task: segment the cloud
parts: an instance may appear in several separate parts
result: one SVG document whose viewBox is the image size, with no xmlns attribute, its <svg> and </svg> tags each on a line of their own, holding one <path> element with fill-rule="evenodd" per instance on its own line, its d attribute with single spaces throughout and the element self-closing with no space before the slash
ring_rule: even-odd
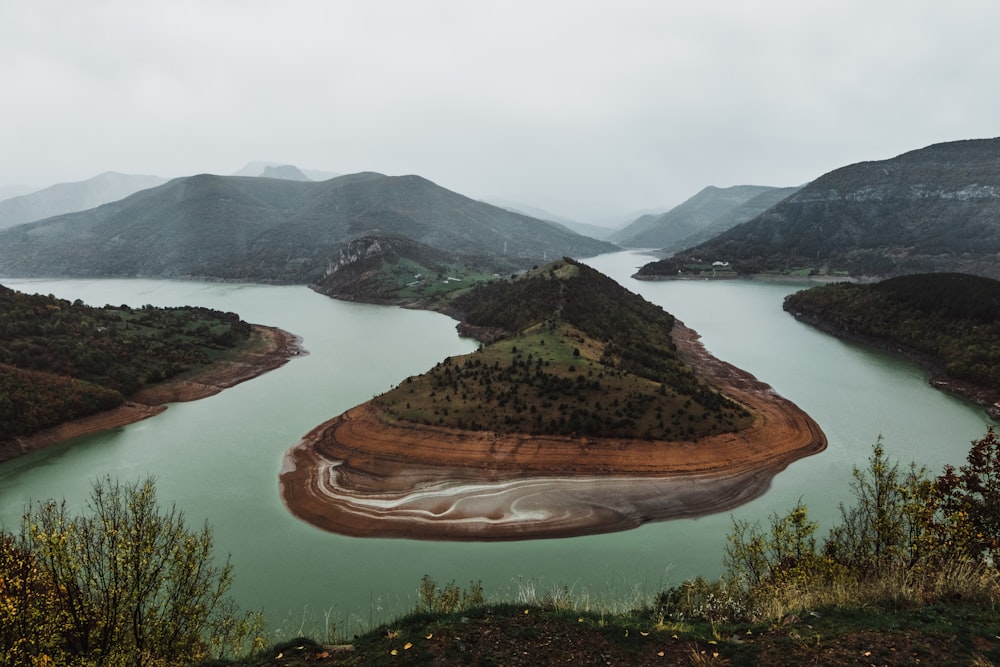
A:
<svg viewBox="0 0 1000 667">
<path fill-rule="evenodd" d="M 418 173 L 467 195 L 514 197 L 534 192 L 566 203 L 603 201 L 624 211 L 675 204 L 709 184 L 797 184 L 853 161 L 883 158 L 939 141 L 996 135 L 999 91 L 992 84 L 999 48 L 992 32 L 1000 19 L 1000 5 L 987 1 L 886 3 L 708 2 L 694 3 L 568 1 L 490 3 L 386 1 L 353 3 L 208 0 L 64 3 L 47 0 L 11 0 L 0 6 L 0 74 L 7 102 L 0 107 L 1 183 L 48 183 L 86 178 L 108 169 L 173 176 L 208 171 L 231 173 L 252 159 L 273 160 L 341 172 Z"/>
</svg>

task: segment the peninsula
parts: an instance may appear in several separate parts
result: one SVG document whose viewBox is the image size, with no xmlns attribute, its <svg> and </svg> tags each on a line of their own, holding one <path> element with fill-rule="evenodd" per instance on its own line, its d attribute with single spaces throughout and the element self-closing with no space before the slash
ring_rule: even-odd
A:
<svg viewBox="0 0 1000 667">
<path fill-rule="evenodd" d="M 571 536 L 628 529 L 649 521 L 702 515 L 735 507 L 765 492 L 772 477 L 794 460 L 824 450 L 827 440 L 817 424 L 804 412 L 751 375 L 712 357 L 698 341 L 698 336 L 667 313 L 585 265 L 564 259 L 511 279 L 483 284 L 450 303 L 463 331 L 489 342 L 472 354 L 446 359 L 424 375 L 408 378 L 392 390 L 317 427 L 287 452 L 279 481 L 283 500 L 294 515 L 325 530 L 349 535 L 459 540 L 505 540 Z"/>
<path fill-rule="evenodd" d="M 49 296 L 25 294 L 0 286 L 0 440 L 0 461 L 84 435 L 126 425 L 163 412 L 166 403 L 195 400 L 206 397 L 278 367 L 302 352 L 298 338 L 280 329 L 245 323 L 236 314 L 195 307 L 168 308 L 113 306 L 98 308 Z"/>
</svg>

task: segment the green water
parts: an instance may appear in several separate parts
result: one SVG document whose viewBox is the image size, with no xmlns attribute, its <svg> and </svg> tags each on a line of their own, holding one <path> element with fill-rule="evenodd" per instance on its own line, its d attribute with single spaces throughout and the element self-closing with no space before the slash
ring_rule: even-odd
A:
<svg viewBox="0 0 1000 667">
<path fill-rule="evenodd" d="M 833 339 L 795 321 L 781 310 L 782 297 L 800 286 L 732 281 L 637 282 L 628 276 L 648 258 L 622 252 L 586 262 L 674 314 L 701 334 L 711 353 L 757 375 L 812 414 L 831 441 L 826 452 L 794 464 L 776 478 L 769 493 L 732 513 L 647 525 L 634 531 L 572 539 L 477 544 L 346 538 L 320 531 L 289 516 L 278 497 L 277 476 L 284 452 L 311 428 L 449 356 L 473 350 L 476 343 L 458 338 L 452 320 L 438 314 L 334 301 L 304 288 L 169 281 L 121 280 L 4 280 L 7 286 L 96 304 L 200 305 L 235 311 L 249 321 L 279 326 L 302 337 L 308 354 L 275 371 L 202 401 L 174 405 L 153 419 L 0 464 L 0 525 L 14 529 L 28 500 L 56 497 L 81 505 L 94 479 L 106 474 L 128 481 L 155 475 L 161 503 L 176 503 L 195 526 L 207 519 L 215 532 L 217 552 L 231 555 L 236 581 L 233 592 L 241 606 L 264 610 L 273 629 L 284 635 L 323 631 L 328 617 L 349 632 L 367 628 L 413 606 L 418 580 L 427 573 L 440 582 L 482 580 L 488 594 L 512 594 L 531 588 L 542 594 L 566 587 L 577 599 L 611 597 L 624 602 L 695 575 L 717 576 L 721 570 L 722 546 L 732 518 L 760 518 L 789 509 L 800 497 L 825 526 L 836 517 L 836 503 L 847 499 L 852 465 L 862 465 L 880 433 L 890 454 L 906 462 L 917 460 L 937 472 L 944 463 L 961 463 L 970 441 L 983 434 L 989 422 L 981 410 L 927 387 L 925 372 L 909 363 Z"/>
</svg>

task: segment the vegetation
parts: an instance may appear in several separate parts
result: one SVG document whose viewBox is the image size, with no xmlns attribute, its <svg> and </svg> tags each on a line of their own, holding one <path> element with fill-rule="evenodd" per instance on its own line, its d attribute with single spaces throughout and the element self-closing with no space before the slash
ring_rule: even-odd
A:
<svg viewBox="0 0 1000 667">
<path fill-rule="evenodd" d="M 480 285 L 450 302 L 467 324 L 487 330 L 508 332 L 502 338 L 472 354 L 444 360 L 424 375 L 408 378 L 400 386 L 376 399 L 387 415 L 402 421 L 484 431 L 681 440 L 734 431 L 749 425 L 752 418 L 745 409 L 705 385 L 682 360 L 671 337 L 675 318 L 590 268 L 571 260 L 562 260 L 512 279 Z"/>
<path fill-rule="evenodd" d="M 105 479 L 94 484 L 88 506 L 89 514 L 72 515 L 64 503 L 46 501 L 29 507 L 19 535 L 0 534 L 0 663 L 7 665 L 65 665 L 122 666 L 191 664 L 209 657 L 239 656 L 259 647 L 263 621 L 259 614 L 240 613 L 226 596 L 231 583 L 231 566 L 214 563 L 211 529 L 191 530 L 177 509 L 162 510 L 157 503 L 153 480 L 124 485 Z"/>
<path fill-rule="evenodd" d="M 350 645 L 323 643 L 300 637 L 263 650 L 260 615 L 239 613 L 225 600 L 230 568 L 212 563 L 210 530 L 190 531 L 178 511 L 158 509 L 152 482 L 124 486 L 105 480 L 95 484 L 87 516 L 73 516 L 53 500 L 30 507 L 19 535 L 0 535 L 0 643 L 5 665 L 164 665 L 185 664 L 263 666 L 418 664 L 687 664 L 692 665 L 993 664 L 1000 659 L 1000 639 L 996 632 L 996 606 L 1000 601 L 1000 573 L 996 561 L 1000 544 L 1000 438 L 991 430 L 971 445 L 965 464 L 932 477 L 914 463 L 904 467 L 890 460 L 878 440 L 865 467 L 853 471 L 853 504 L 841 507 L 841 518 L 822 540 L 802 503 L 762 524 L 734 521 L 724 558 L 725 574 L 717 581 L 698 578 L 623 605 L 601 604 L 563 588 L 542 592 L 526 583 L 508 600 L 488 601 L 478 581 L 463 589 L 452 583 L 442 586 L 426 575 L 419 583 L 414 612 L 353 637 Z"/>
<path fill-rule="evenodd" d="M 283 665 L 469 664 L 796 665 L 888 664 L 987 665 L 1000 661 L 1000 638 L 996 631 L 996 606 L 1000 599 L 1000 575 L 995 560 L 1000 532 L 997 497 L 1000 492 L 1000 440 L 992 430 L 971 445 L 966 464 L 931 479 L 924 468 L 890 462 L 880 441 L 875 443 L 866 466 L 853 472 L 853 504 L 841 507 L 841 518 L 823 540 L 801 502 L 783 516 L 774 515 L 765 524 L 734 521 L 725 555 L 725 574 L 716 582 L 698 578 L 658 593 L 652 600 L 640 595 L 630 604 L 615 606 L 558 589 L 542 593 L 524 584 L 511 599 L 486 603 L 476 582 L 464 591 L 451 583 L 441 589 L 429 576 L 421 579 L 415 611 L 353 638 L 349 646 L 322 644 L 305 639 L 289 641 L 239 663 L 246 666 Z"/>
<path fill-rule="evenodd" d="M 252 327 L 236 315 L 197 307 L 168 308 L 113 306 L 98 308 L 49 296 L 23 294 L 0 285 L 0 441 L 31 434 L 46 427 L 117 406 L 138 389 L 206 365 L 248 340 Z"/>
<path fill-rule="evenodd" d="M 508 272 L 513 269 L 525 267 L 522 263 L 497 258 L 473 257 L 447 253 L 403 237 L 380 236 L 354 239 L 341 250 L 339 263 L 320 280 L 311 285 L 312 289 L 332 297 L 375 303 L 388 303 L 430 309 L 445 309 L 448 300 L 482 282 L 495 280 L 498 271 Z"/>
<path fill-rule="evenodd" d="M 1000 281 L 975 276 L 943 273 L 903 276 L 868 285 L 841 283 L 817 287 L 790 295 L 785 299 L 784 308 L 799 318 L 842 335 L 866 337 L 895 348 L 899 347 L 933 358 L 948 377 L 976 384 L 1000 392 Z"/>
<path fill-rule="evenodd" d="M 1000 250 L 1000 226 L 996 225 L 1000 204 L 996 195 L 1000 180 L 996 157 L 1000 139 L 946 142 L 884 160 L 849 165 L 823 175 L 759 215 L 699 245 L 680 252 L 667 261 L 644 266 L 640 274 L 670 276 L 697 259 L 728 262 L 740 274 L 807 272 L 888 277 L 916 273 L 955 271 L 1000 278 L 996 255 Z"/>
</svg>

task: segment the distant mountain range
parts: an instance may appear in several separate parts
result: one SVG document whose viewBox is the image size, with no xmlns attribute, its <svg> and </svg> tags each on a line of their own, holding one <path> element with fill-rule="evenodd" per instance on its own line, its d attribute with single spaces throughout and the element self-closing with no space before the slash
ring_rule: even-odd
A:
<svg viewBox="0 0 1000 667">
<path fill-rule="evenodd" d="M 710 262 L 728 262 L 737 273 L 839 273 L 880 277 L 927 272 L 955 271 L 1000 279 L 1000 138 L 942 143 L 909 152 L 890 159 L 853 164 L 823 175 L 753 219 L 669 259 L 643 267 L 639 275 L 650 277 L 683 273 Z"/>
<path fill-rule="evenodd" d="M 264 161 L 254 161 L 249 163 L 232 175 L 237 176 L 252 176 L 257 177 L 280 178 L 291 180 L 303 180 L 322 181 L 337 177 L 343 174 L 321 170 L 300 168 L 294 165 Z"/>
<path fill-rule="evenodd" d="M 764 186 L 742 185 L 723 188 L 709 186 L 681 204 L 664 213 L 643 215 L 624 228 L 607 238 L 626 247 L 659 249 L 668 254 L 693 246 L 754 217 L 794 192 L 797 188 L 780 188 Z"/>
<path fill-rule="evenodd" d="M 89 209 L 124 198 L 138 191 L 163 184 L 168 179 L 147 175 L 132 175 L 113 172 L 107 172 L 84 181 L 57 184 L 43 189 L 0 201 L 0 229 L 61 214 Z"/>
<path fill-rule="evenodd" d="M 403 237 L 448 253 L 491 258 L 496 266 L 525 265 L 563 256 L 585 257 L 614 250 L 617 246 L 578 235 L 558 225 L 481 203 L 445 189 L 419 176 L 390 177 L 375 173 L 360 173 L 318 182 L 252 177 L 202 175 L 180 178 L 99 207 L 0 230 L 0 274 L 24 276 L 104 276 L 197 277 L 309 284 L 325 276 L 345 243 L 364 236 Z"/>
</svg>

